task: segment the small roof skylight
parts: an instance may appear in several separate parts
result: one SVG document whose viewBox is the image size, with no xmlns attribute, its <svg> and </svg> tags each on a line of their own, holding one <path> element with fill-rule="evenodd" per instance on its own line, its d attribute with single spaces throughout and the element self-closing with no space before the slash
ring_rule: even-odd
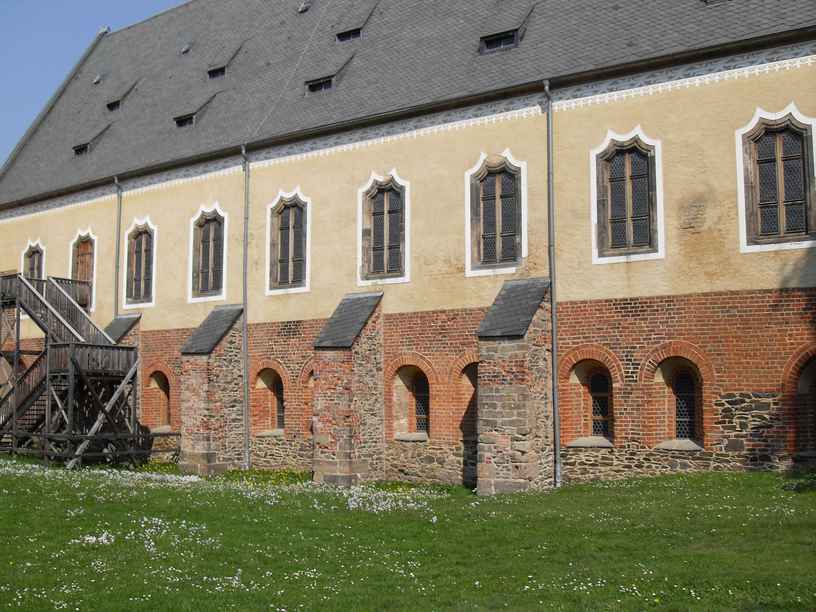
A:
<svg viewBox="0 0 816 612">
<path fill-rule="evenodd" d="M 90 151 L 90 143 L 83 143 L 73 147 L 74 155 L 77 156 L 82 156 L 87 155 Z"/>
<path fill-rule="evenodd" d="M 360 39 L 362 34 L 362 28 L 358 27 L 338 33 L 336 36 L 337 42 L 346 42 L 354 40 Z"/>
<path fill-rule="evenodd" d="M 484 54 L 506 49 L 514 48 L 518 46 L 520 37 L 519 30 L 515 29 L 501 33 L 485 36 L 480 39 L 480 53 Z"/>
<path fill-rule="evenodd" d="M 225 65 L 223 66 L 215 67 L 208 70 L 207 74 L 209 79 L 216 79 L 224 77 L 226 74 L 227 66 Z"/>
<path fill-rule="evenodd" d="M 118 111 L 121 107 L 121 99 L 117 100 L 114 100 L 110 102 L 108 102 L 106 106 L 108 110 L 108 111 L 113 112 Z"/>
<path fill-rule="evenodd" d="M 332 89 L 333 87 L 334 76 L 330 76 L 305 82 L 307 93 L 312 94 L 328 91 Z"/>
<path fill-rule="evenodd" d="M 173 118 L 178 128 L 190 127 L 194 125 L 196 117 L 196 113 L 191 113 L 183 115 Z"/>
</svg>

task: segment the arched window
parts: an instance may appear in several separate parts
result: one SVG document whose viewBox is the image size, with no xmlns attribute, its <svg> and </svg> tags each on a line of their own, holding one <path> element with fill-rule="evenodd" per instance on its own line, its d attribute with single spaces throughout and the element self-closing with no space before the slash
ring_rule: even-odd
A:
<svg viewBox="0 0 816 612">
<path fill-rule="evenodd" d="M 595 372 L 590 376 L 589 383 L 589 390 L 592 406 L 592 436 L 601 436 L 608 439 L 612 439 L 611 400 L 611 386 L 609 378 L 605 373 Z"/>
<path fill-rule="evenodd" d="M 675 374 L 671 386 L 674 397 L 675 417 L 675 438 L 696 440 L 698 436 L 697 419 L 697 402 L 698 394 L 696 377 L 689 369 L 680 369 Z"/>
<path fill-rule="evenodd" d="M 655 164 L 655 150 L 637 136 L 625 142 L 612 141 L 606 149 L 597 156 L 597 241 L 599 257 L 647 253 L 657 250 L 657 226 Z"/>
<path fill-rule="evenodd" d="M 398 370 L 394 383 L 394 395 L 393 406 L 395 422 L 394 427 L 396 434 L 429 434 L 431 426 L 431 403 L 429 382 L 427 376 L 418 368 L 414 366 L 404 366 Z"/>
<path fill-rule="evenodd" d="M 87 309 L 92 307 L 93 297 L 96 290 L 93 286 L 95 277 L 95 237 L 89 232 L 85 234 L 79 234 L 72 246 L 72 279 L 85 284 L 77 287 L 76 300 L 80 306 Z"/>
<path fill-rule="evenodd" d="M 799 453 L 816 451 L 816 359 L 812 359 L 803 369 L 799 376 L 793 426 L 794 432 L 795 452 Z"/>
<path fill-rule="evenodd" d="M 471 209 L 470 214 L 471 268 L 486 268 L 518 263 L 522 256 L 522 197 L 521 170 L 502 157 L 497 159 L 488 159 L 480 170 L 473 175 L 471 181 Z"/>
<path fill-rule="evenodd" d="M 762 121 L 744 137 L 743 151 L 745 168 L 746 218 L 749 241 L 755 244 L 772 243 L 801 240 L 816 235 L 816 212 L 812 201 L 813 169 L 810 128 L 790 115 L 783 119 L 775 121 Z"/>
<path fill-rule="evenodd" d="M 92 283 L 94 279 L 94 252 L 95 244 L 92 236 L 88 235 L 80 235 L 74 243 L 73 250 L 72 276 L 74 280 Z"/>
<path fill-rule="evenodd" d="M 172 426 L 171 402 L 170 397 L 170 386 L 167 378 L 161 371 L 157 371 L 150 375 L 148 390 L 147 404 L 149 404 L 153 411 L 152 419 L 158 426 L 167 427 Z"/>
<path fill-rule="evenodd" d="M 223 289 L 224 263 L 224 232 L 225 220 L 217 210 L 203 212 L 195 223 L 194 228 L 193 261 L 193 276 L 192 281 L 194 297 L 200 297 L 215 296 L 221 294 Z"/>
<path fill-rule="evenodd" d="M 394 179 L 382 183 L 377 181 L 367 195 L 365 203 L 365 216 L 366 224 L 363 230 L 364 279 L 372 279 L 404 276 L 405 270 L 405 205 L 404 190 Z"/>
<path fill-rule="evenodd" d="M 126 298 L 129 304 L 150 303 L 153 297 L 153 275 L 154 233 L 146 223 L 134 228 L 128 237 Z"/>
<path fill-rule="evenodd" d="M 259 416 L 262 428 L 269 429 L 284 430 L 286 425 L 284 391 L 283 381 L 278 373 L 271 368 L 262 370 L 258 375 L 256 389 L 261 391 L 260 404 L 261 413 Z"/>
<path fill-rule="evenodd" d="M 26 251 L 24 255 L 24 268 L 23 273 L 26 278 L 33 279 L 42 279 L 44 274 L 44 256 L 43 249 L 38 245 L 31 245 Z"/>
<path fill-rule="evenodd" d="M 308 208 L 305 202 L 296 196 L 284 201 L 270 212 L 270 258 L 269 285 L 270 289 L 303 287 L 306 283 L 307 259 L 307 238 Z"/>
</svg>

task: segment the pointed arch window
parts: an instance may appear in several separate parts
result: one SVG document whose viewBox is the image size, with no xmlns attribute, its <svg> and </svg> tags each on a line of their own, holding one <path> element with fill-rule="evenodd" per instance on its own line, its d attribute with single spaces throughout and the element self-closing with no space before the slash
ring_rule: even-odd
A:
<svg viewBox="0 0 816 612">
<path fill-rule="evenodd" d="M 764 120 L 744 136 L 743 143 L 744 166 L 747 170 L 745 178 L 747 234 L 751 243 L 756 244 L 783 243 L 813 238 L 816 234 L 816 212 L 814 205 L 814 186 L 812 136 L 810 126 L 789 115 L 779 120 Z"/>
<path fill-rule="evenodd" d="M 203 297 L 216 296 L 222 293 L 223 289 L 225 253 L 224 243 L 225 237 L 225 218 L 216 210 L 201 213 L 194 226 L 193 255 L 193 273 L 192 284 L 194 297 Z"/>
<path fill-rule="evenodd" d="M 31 245 L 26 251 L 24 255 L 24 268 L 23 273 L 26 278 L 33 279 L 42 279 L 44 275 L 44 253 L 42 248 L 38 245 Z"/>
<path fill-rule="evenodd" d="M 364 256 L 363 269 L 363 279 L 372 279 L 402 277 L 405 273 L 405 195 L 403 187 L 393 179 L 384 182 L 375 182 L 367 194 L 365 202 L 365 225 L 363 229 L 363 252 Z"/>
<path fill-rule="evenodd" d="M 270 219 L 269 288 L 274 289 L 301 288 L 307 285 L 308 234 L 309 210 L 308 204 L 297 195 L 285 200 L 271 210 Z"/>
<path fill-rule="evenodd" d="M 84 282 L 92 283 L 94 278 L 94 271 L 95 259 L 94 255 L 95 247 L 95 242 L 92 236 L 88 235 L 80 235 L 76 240 L 73 247 L 72 272 L 72 279 Z"/>
<path fill-rule="evenodd" d="M 140 304 L 153 302 L 153 289 L 155 234 L 147 223 L 134 228 L 128 237 L 127 270 L 127 277 L 126 296 L 128 304 Z"/>
<path fill-rule="evenodd" d="M 522 258 L 522 198 L 521 169 L 513 165 L 505 157 L 494 161 L 488 160 L 478 172 L 474 174 L 471 180 L 471 224 L 471 268 L 497 267 L 517 264 Z"/>
<path fill-rule="evenodd" d="M 645 143 L 637 136 L 625 142 L 614 141 L 596 158 L 598 183 L 597 188 L 597 236 L 598 252 L 601 257 L 655 252 L 658 248 L 655 148 Z"/>
</svg>

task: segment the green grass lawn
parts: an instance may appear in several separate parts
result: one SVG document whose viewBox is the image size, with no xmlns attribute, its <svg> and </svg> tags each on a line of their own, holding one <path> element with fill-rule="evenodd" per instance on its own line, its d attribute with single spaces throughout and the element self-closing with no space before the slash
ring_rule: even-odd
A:
<svg viewBox="0 0 816 612">
<path fill-rule="evenodd" d="M 31 610 L 430 610 L 523 609 L 816 610 L 816 491 L 793 492 L 782 477 L 767 473 L 686 475 L 567 487 L 555 493 L 478 498 L 463 489 L 382 485 L 341 492 L 296 483 L 296 475 L 251 475 L 207 481 L 170 475 L 90 470 L 77 473 L 0 459 L 0 608 Z"/>
</svg>

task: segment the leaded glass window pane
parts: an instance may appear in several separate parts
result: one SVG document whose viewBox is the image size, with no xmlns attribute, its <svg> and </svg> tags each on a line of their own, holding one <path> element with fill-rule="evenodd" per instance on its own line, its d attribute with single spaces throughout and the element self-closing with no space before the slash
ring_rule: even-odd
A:
<svg viewBox="0 0 816 612">
<path fill-rule="evenodd" d="M 651 186 L 651 164 L 650 155 L 631 144 L 628 148 L 616 150 L 598 163 L 605 164 L 605 184 L 599 188 L 606 190 L 606 210 L 601 212 L 601 217 L 606 223 L 604 247 L 614 249 L 624 249 L 636 247 L 649 247 L 652 243 L 652 218 L 653 198 Z"/>
<path fill-rule="evenodd" d="M 675 416 L 676 428 L 676 438 L 681 439 L 692 439 L 696 437 L 696 386 L 693 376 L 687 372 L 682 372 L 676 376 L 673 386 L 673 390 L 675 397 L 675 404 L 676 412 Z"/>
</svg>

